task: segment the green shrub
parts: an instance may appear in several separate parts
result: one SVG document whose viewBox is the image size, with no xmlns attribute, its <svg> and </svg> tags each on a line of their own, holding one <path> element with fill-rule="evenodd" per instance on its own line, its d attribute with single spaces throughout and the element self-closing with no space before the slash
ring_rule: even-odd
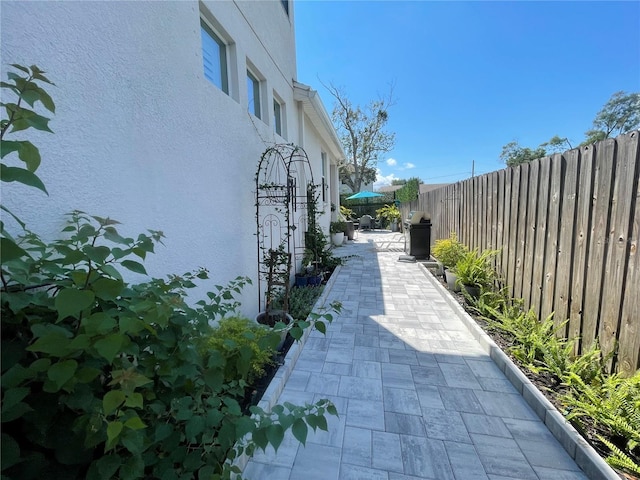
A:
<svg viewBox="0 0 640 480">
<path fill-rule="evenodd" d="M 388 226 L 395 222 L 401 222 L 401 213 L 395 204 L 388 204 L 377 210 L 376 211 L 376 216 L 382 221 L 384 226 Z"/>
<path fill-rule="evenodd" d="M 229 372 L 249 372 L 255 351 L 242 347 L 240 355 L 228 355 L 214 348 L 197 348 L 213 332 L 210 323 L 237 310 L 236 296 L 250 279 L 239 277 L 226 287 L 218 286 L 193 306 L 186 300 L 187 292 L 209 276 L 206 269 L 132 285 L 124 281 L 122 268 L 146 276 L 143 262 L 164 236 L 156 230 L 130 239 L 119 234 L 116 220 L 74 212 L 70 213 L 62 238 L 48 243 L 26 230 L 19 236 L 10 235 L 2 222 L 1 314 L 2 478 L 43 479 L 132 479 L 137 478 L 226 479 L 239 470 L 231 464 L 238 455 L 271 445 L 278 448 L 288 427 L 299 442 L 305 443 L 309 427 L 327 429 L 325 414 L 337 414 L 334 406 L 325 400 L 301 408 L 290 404 L 275 407 L 270 414 L 254 406 L 245 414 L 239 402 L 247 383 L 241 373 L 231 378 Z M 23 101 L 32 106 L 38 100 L 53 113 L 53 102 L 34 80 L 48 81 L 37 67 L 14 66 L 23 74 L 9 73 L 10 82 L 1 84 L 18 96 L 17 104 L 3 98 L 7 118 L 2 120 L 1 134 L 35 128 L 48 131 L 47 119 L 21 106 Z M 2 166 L 2 181 L 16 181 L 45 190 L 34 172 L 40 161 L 38 150 L 28 141 L 3 142 L 2 157 L 15 153 L 28 168 Z M 294 338 L 300 338 L 304 329 L 312 325 L 325 332 L 324 320 L 331 321 L 331 314 L 317 314 L 307 322 L 298 322 L 286 327 Z M 267 337 L 280 335 L 276 330 Z"/>
<path fill-rule="evenodd" d="M 485 289 L 491 289 L 497 276 L 495 271 L 491 263 L 491 259 L 499 252 L 496 250 L 486 250 L 481 253 L 476 250 L 466 252 L 461 256 L 456 264 L 454 269 L 457 275 L 457 280 L 460 284 Z"/>
<path fill-rule="evenodd" d="M 289 306 L 290 310 L 289 312 L 292 317 L 297 320 L 306 320 L 309 315 L 310 314 L 315 303 L 322 293 L 324 287 L 320 285 L 318 286 L 310 286 L 292 289 L 290 293 Z"/>
<path fill-rule="evenodd" d="M 450 237 L 446 239 L 442 239 L 436 240 L 432 250 L 433 255 L 447 268 L 454 268 L 458 262 L 468 251 L 467 247 L 457 240 L 457 236 L 455 232 L 451 232 Z"/>
<path fill-rule="evenodd" d="M 335 221 L 330 223 L 330 233 L 332 234 L 344 232 L 346 231 L 346 222 L 340 221 Z"/>
<path fill-rule="evenodd" d="M 225 381 L 238 380 L 238 375 L 250 385 L 265 374 L 265 367 L 272 365 L 279 337 L 271 334 L 270 330 L 261 325 L 254 322 L 249 319 L 237 316 L 223 318 L 214 328 L 205 342 L 205 348 L 216 350 L 224 355 L 226 362 Z M 240 358 L 250 358 L 250 362 L 245 362 L 241 365 L 242 369 L 237 371 L 236 367 Z"/>
</svg>

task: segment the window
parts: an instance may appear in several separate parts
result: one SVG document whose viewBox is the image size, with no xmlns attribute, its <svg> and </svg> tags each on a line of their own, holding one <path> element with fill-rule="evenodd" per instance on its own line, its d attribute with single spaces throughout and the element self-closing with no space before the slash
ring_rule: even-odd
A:
<svg viewBox="0 0 640 480">
<path fill-rule="evenodd" d="M 225 43 L 221 40 L 205 22 L 201 18 L 201 31 L 204 71 L 205 77 L 224 92 L 229 94 L 228 76 L 227 69 L 227 51 Z"/>
<path fill-rule="evenodd" d="M 321 157 L 322 179 L 322 198 L 323 202 L 326 202 L 326 193 L 328 186 L 325 179 L 326 177 L 326 170 L 327 156 L 325 152 L 321 152 Z"/>
<path fill-rule="evenodd" d="M 274 98 L 273 102 L 274 118 L 274 129 L 276 134 L 283 136 L 282 129 L 282 107 L 280 103 Z"/>
<path fill-rule="evenodd" d="M 260 107 L 261 103 L 260 94 L 260 83 L 254 75 L 249 71 L 247 71 L 248 104 L 249 111 L 257 117 L 261 119 L 261 111 Z"/>
</svg>

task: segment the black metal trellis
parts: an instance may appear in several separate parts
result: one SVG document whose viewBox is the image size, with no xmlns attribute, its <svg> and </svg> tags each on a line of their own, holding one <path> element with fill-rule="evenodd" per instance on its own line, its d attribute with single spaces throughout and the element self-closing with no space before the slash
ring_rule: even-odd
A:
<svg viewBox="0 0 640 480">
<path fill-rule="evenodd" d="M 290 144 L 280 144 L 269 148 L 261 155 L 256 174 L 256 227 L 258 255 L 258 303 L 261 311 L 266 305 L 267 282 L 270 277 L 268 257 L 270 253 L 282 247 L 286 253 L 291 254 L 293 261 L 287 268 L 295 267 L 301 261 L 304 254 L 304 233 L 308 229 L 307 186 L 314 183 L 310 162 L 303 148 Z"/>
</svg>

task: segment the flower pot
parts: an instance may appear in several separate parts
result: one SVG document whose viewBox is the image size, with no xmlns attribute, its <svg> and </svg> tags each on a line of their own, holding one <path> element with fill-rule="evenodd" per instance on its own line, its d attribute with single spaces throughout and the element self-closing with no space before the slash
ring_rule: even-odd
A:
<svg viewBox="0 0 640 480">
<path fill-rule="evenodd" d="M 354 233 L 355 229 L 353 221 L 347 221 L 346 224 L 346 231 L 344 232 L 347 237 L 348 240 L 353 240 L 354 238 Z"/>
<path fill-rule="evenodd" d="M 321 284 L 322 280 L 322 275 L 314 275 L 307 277 L 307 285 L 312 286 L 316 286 Z"/>
<path fill-rule="evenodd" d="M 456 282 L 457 278 L 457 275 L 447 268 L 444 273 L 448 288 L 454 292 L 460 292 L 460 288 L 457 284 Z"/>
<path fill-rule="evenodd" d="M 331 235 L 332 241 L 332 243 L 336 246 L 340 246 L 343 244 L 344 240 L 344 232 L 339 232 Z"/>
<path fill-rule="evenodd" d="M 481 293 L 481 288 L 477 286 L 475 286 L 463 284 L 462 287 L 467 294 L 472 300 L 476 300 L 480 297 Z M 469 300 L 468 300 L 465 295 L 466 302 L 469 303 Z"/>
<path fill-rule="evenodd" d="M 256 317 L 256 322 L 260 324 L 268 326 L 273 328 L 277 322 L 282 322 L 288 325 L 294 321 L 293 317 L 287 313 L 281 310 L 272 310 L 268 312 L 264 311 L 259 313 Z M 283 346 L 286 340 L 288 332 L 287 330 L 280 332 L 280 341 L 276 349 L 276 350 L 280 350 Z"/>
<path fill-rule="evenodd" d="M 303 287 L 307 285 L 308 283 L 308 277 L 302 274 L 296 274 L 295 279 L 295 286 L 298 287 Z"/>
</svg>

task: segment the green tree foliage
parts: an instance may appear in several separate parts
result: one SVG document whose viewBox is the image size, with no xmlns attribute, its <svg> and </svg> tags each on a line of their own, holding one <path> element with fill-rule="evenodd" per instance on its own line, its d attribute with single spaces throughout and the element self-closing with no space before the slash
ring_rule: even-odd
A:
<svg viewBox="0 0 640 480">
<path fill-rule="evenodd" d="M 243 405 L 248 375 L 261 359 L 237 337 L 253 340 L 249 331 L 223 343 L 224 347 L 201 348 L 207 338 L 217 335 L 210 325 L 238 309 L 236 296 L 250 279 L 239 277 L 225 286 L 217 286 L 193 306 L 187 299 L 187 292 L 209 277 L 205 269 L 133 285 L 124 281 L 123 270 L 146 274 L 143 262 L 164 236 L 157 230 L 130 239 L 117 232 L 118 221 L 73 211 L 58 240 L 45 242 L 18 220 L 24 232 L 12 237 L 2 224 L 1 309 L 2 478 L 41 479 L 133 479 L 140 478 L 189 479 L 228 479 L 240 470 L 232 463 L 239 455 L 272 445 L 277 450 L 287 429 L 304 445 L 309 428 L 327 430 L 326 414 L 337 414 L 335 407 L 326 400 L 302 407 L 289 404 L 273 407 L 271 412 Z M 32 128 L 49 131 L 47 118 L 21 106 L 24 101 L 32 107 L 37 100 L 53 113 L 53 102 L 37 83 L 50 83 L 39 68 L 13 65 L 22 74 L 9 73 L 10 82 L 2 82 L 19 100 L 2 104 L 8 117 L 2 120 L 2 135 Z M 44 190 L 34 173 L 40 161 L 37 149 L 25 139 L 9 143 L 1 157 L 14 153 L 28 168 L 3 166 L 2 181 L 17 181 Z M 307 320 L 264 332 L 256 341 L 267 347 L 279 341 L 280 333 L 285 330 L 299 340 L 305 328 L 315 327 L 324 332 L 331 315 L 312 313 Z M 25 170 L 17 174 L 5 174 L 10 167 Z"/>
<path fill-rule="evenodd" d="M 363 184 L 373 183 L 376 178 L 376 167 L 380 155 L 391 150 L 395 143 L 395 133 L 390 133 L 385 130 L 388 122 L 388 110 L 393 105 L 392 88 L 388 96 L 370 102 L 366 107 L 354 106 L 344 92 L 331 84 L 327 88 L 335 100 L 332 118 L 347 157 L 340 165 L 340 175 L 342 182 L 350 187 L 353 192 L 359 192 Z"/>
<path fill-rule="evenodd" d="M 632 130 L 640 128 L 640 93 L 626 93 L 623 91 L 617 91 L 611 97 L 598 113 L 593 121 L 592 129 L 585 132 L 586 138 L 582 145 L 589 144 L 626 133 Z"/>
<path fill-rule="evenodd" d="M 541 146 L 535 149 L 520 146 L 515 140 L 502 147 L 502 151 L 499 158 L 508 166 L 513 166 L 529 162 L 538 158 L 544 157 L 546 154 L 546 149 Z"/>
<path fill-rule="evenodd" d="M 419 186 L 422 182 L 418 177 L 412 177 L 406 181 L 405 185 L 401 188 L 396 191 L 396 199 L 401 202 L 410 202 L 416 200 L 418 197 L 420 190 Z"/>
<path fill-rule="evenodd" d="M 627 133 L 640 127 L 640 93 L 627 93 L 620 91 L 613 94 L 608 101 L 597 114 L 594 120 L 592 129 L 585 132 L 586 138 L 579 146 L 586 145 L 612 137 Z M 549 154 L 562 152 L 573 147 L 568 138 L 555 135 L 551 139 L 534 149 L 520 146 L 517 141 L 513 141 L 503 146 L 500 158 L 508 167 L 526 163 Z"/>
</svg>

